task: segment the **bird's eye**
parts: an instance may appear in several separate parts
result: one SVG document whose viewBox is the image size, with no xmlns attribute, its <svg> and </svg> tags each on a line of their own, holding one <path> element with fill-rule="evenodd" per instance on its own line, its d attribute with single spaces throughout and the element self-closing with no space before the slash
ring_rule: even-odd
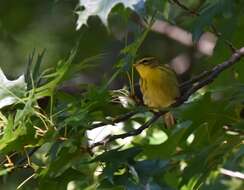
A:
<svg viewBox="0 0 244 190">
<path fill-rule="evenodd" d="M 146 58 L 144 58 L 141 63 L 145 65 L 146 65 L 150 64 L 151 60 L 152 59 Z"/>
<path fill-rule="evenodd" d="M 139 64 L 147 65 L 151 65 L 153 60 L 156 58 L 149 57 L 148 58 L 144 58 L 139 61 Z"/>
<path fill-rule="evenodd" d="M 147 64 L 149 62 L 147 61 L 149 60 L 146 59 L 142 60 L 143 65 L 144 64 Z"/>
</svg>

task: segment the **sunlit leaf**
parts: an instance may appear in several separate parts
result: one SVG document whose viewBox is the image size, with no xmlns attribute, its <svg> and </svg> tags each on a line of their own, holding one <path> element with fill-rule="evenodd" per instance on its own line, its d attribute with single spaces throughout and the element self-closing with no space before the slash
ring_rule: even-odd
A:
<svg viewBox="0 0 244 190">
<path fill-rule="evenodd" d="M 24 97 L 25 91 L 26 93 L 27 84 L 26 84 L 24 79 L 24 75 L 21 75 L 18 79 L 14 80 L 8 80 L 3 72 L 0 67 L 0 108 L 2 108 L 6 106 L 11 105 L 19 101 L 20 101 L 21 98 Z"/>
<path fill-rule="evenodd" d="M 105 0 L 107 1 L 99 0 L 92 0 L 94 1 L 86 0 L 80 0 L 79 3 L 80 6 L 84 8 L 84 10 L 78 11 L 77 12 L 78 16 L 77 25 L 77 29 L 80 29 L 83 25 L 87 24 L 87 21 L 90 16 L 97 15 L 106 26 L 107 24 L 107 22 L 108 16 L 113 7 L 118 4 L 121 3 L 126 7 L 128 7 L 135 11 L 139 8 L 143 6 L 144 2 L 144 0 Z"/>
</svg>

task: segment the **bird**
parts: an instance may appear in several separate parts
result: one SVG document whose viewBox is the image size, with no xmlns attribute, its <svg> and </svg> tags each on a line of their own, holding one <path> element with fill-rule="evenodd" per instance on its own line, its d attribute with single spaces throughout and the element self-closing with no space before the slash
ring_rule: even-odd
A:
<svg viewBox="0 0 244 190">
<path fill-rule="evenodd" d="M 146 106 L 152 110 L 157 112 L 166 108 L 170 107 L 180 96 L 180 92 L 179 83 L 176 73 L 168 66 L 160 63 L 158 59 L 154 57 L 146 57 L 136 62 L 133 66 L 137 71 L 140 77 L 139 83 L 141 92 L 143 97 L 143 102 Z M 167 112 L 164 117 L 170 117 Z"/>
</svg>

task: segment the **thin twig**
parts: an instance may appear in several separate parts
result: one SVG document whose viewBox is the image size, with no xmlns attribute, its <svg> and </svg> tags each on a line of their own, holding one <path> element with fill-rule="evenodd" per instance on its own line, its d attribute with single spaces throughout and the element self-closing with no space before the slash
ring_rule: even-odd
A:
<svg viewBox="0 0 244 190">
<path fill-rule="evenodd" d="M 109 120 L 106 122 L 102 122 L 96 123 L 91 125 L 88 130 L 90 130 L 100 127 L 107 125 L 113 125 L 120 122 L 125 121 L 132 117 L 133 116 L 139 112 L 137 111 L 132 111 L 130 112 L 129 112 L 116 118 Z"/>
<path fill-rule="evenodd" d="M 239 172 L 235 171 L 228 170 L 223 168 L 221 168 L 220 171 L 221 174 L 231 177 L 238 178 L 244 180 L 244 173 Z"/>
<path fill-rule="evenodd" d="M 192 10 L 186 6 L 178 0 L 170 0 L 172 1 L 181 8 L 192 15 L 196 16 L 200 16 L 200 13 L 196 12 L 197 11 Z"/>
<path fill-rule="evenodd" d="M 8 155 L 4 156 L 6 157 L 7 163 L 3 165 L 6 167 L 10 167 L 14 166 L 14 164 Z"/>
<path fill-rule="evenodd" d="M 24 147 L 24 153 L 25 153 L 28 165 L 31 167 L 32 163 L 31 165 L 31 161 L 28 153 Z"/>
<path fill-rule="evenodd" d="M 5 156 L 3 160 L 0 161 L 0 166 L 6 163 L 10 163 L 9 160 L 10 159 L 18 153 L 16 152 L 14 152 L 9 155 Z"/>
<path fill-rule="evenodd" d="M 24 187 L 22 186 L 28 182 L 28 181 L 34 177 L 35 177 L 36 174 L 35 173 L 33 174 L 26 179 L 16 188 L 17 190 L 21 188 L 22 187 Z"/>
</svg>

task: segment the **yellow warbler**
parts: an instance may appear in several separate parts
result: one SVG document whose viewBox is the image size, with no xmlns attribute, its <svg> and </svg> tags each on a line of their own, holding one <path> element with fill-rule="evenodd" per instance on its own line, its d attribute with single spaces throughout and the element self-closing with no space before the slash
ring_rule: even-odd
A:
<svg viewBox="0 0 244 190">
<path fill-rule="evenodd" d="M 152 57 L 147 57 L 149 58 L 144 58 L 138 61 L 134 66 L 138 72 L 140 76 L 140 88 L 143 95 L 143 101 L 146 106 L 155 111 L 168 107 L 175 102 L 176 98 L 180 97 L 180 91 L 178 82 L 177 77 L 175 73 L 172 69 L 167 66 L 161 64 L 156 58 Z M 167 127 L 173 125 L 173 116 L 168 114 L 165 115 L 165 121 Z"/>
</svg>

